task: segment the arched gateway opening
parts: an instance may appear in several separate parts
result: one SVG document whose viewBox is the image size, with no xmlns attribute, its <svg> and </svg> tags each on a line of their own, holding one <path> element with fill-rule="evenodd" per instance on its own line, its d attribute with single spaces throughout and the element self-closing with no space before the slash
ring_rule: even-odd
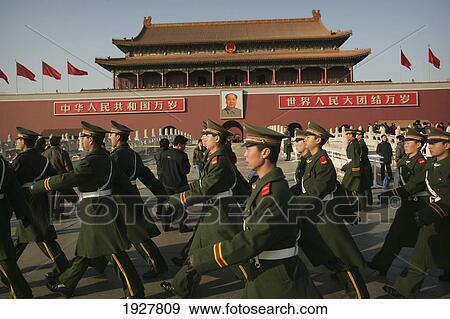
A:
<svg viewBox="0 0 450 319">
<path fill-rule="evenodd" d="M 232 142 L 241 142 L 243 139 L 243 129 L 242 125 L 238 122 L 233 120 L 231 120 L 223 123 L 222 126 L 228 130 L 229 132 L 233 134 L 233 135 L 231 138 Z"/>
</svg>

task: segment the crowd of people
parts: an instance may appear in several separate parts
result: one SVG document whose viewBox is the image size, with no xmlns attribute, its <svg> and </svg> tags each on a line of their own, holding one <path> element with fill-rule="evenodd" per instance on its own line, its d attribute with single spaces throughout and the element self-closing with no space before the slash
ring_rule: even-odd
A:
<svg viewBox="0 0 450 319">
<path fill-rule="evenodd" d="M 110 262 L 122 284 L 125 298 L 142 298 L 146 295 L 143 282 L 126 251 L 133 246 L 148 266 L 143 279 L 154 279 L 168 271 L 167 262 L 152 238 L 161 234 L 136 185 L 138 179 L 157 197 L 156 217 L 160 220 L 164 231 L 172 231 L 171 225 L 177 220 L 180 232 L 192 232 L 191 238 L 172 262 L 180 267 L 172 281 L 161 281 L 161 288 L 176 296 L 191 297 L 200 283 L 202 274 L 228 267 L 245 285 L 244 298 L 322 298 L 322 293 L 311 278 L 312 273 L 330 273 L 337 278 L 348 296 L 352 298 L 371 298 L 361 270 L 367 266 L 385 275 L 402 247 L 413 247 L 411 260 L 394 285 L 382 287 L 388 295 L 398 298 L 409 298 L 417 295 L 430 268 L 444 269 L 441 280 L 450 281 L 450 188 L 450 133 L 436 127 L 427 127 L 425 133 L 417 127 L 408 128 L 397 147 L 395 160 L 400 178 L 398 187 L 388 189 L 379 196 L 381 202 L 400 196 L 402 201 L 381 249 L 370 262 L 366 262 L 348 229 L 349 225 L 359 223 L 359 212 L 366 210 L 373 204 L 371 188 L 373 177 L 363 130 L 345 128 L 347 162 L 341 169 L 344 174 L 341 184 L 337 179 L 336 168 L 323 146 L 333 136 L 319 124 L 310 122 L 306 130 L 295 130 L 294 147 L 299 156 L 294 185 L 289 186 L 282 169 L 277 166 L 282 140 L 288 136 L 263 127 L 245 124 L 245 162 L 252 173 L 249 180 L 243 177 L 236 165 L 237 159 L 231 147 L 229 131 L 214 121 L 203 122 L 202 135 L 195 148 L 192 160 L 197 178 L 190 183 L 187 179 L 191 166 L 185 150 L 187 139 L 179 134 L 171 143 L 166 139 L 161 139 L 159 152 L 155 155 L 157 178 L 127 142 L 133 129 L 112 120 L 110 130 L 82 121 L 82 145 L 86 153 L 74 170 L 66 151 L 61 149 L 59 136 L 50 138 L 51 148 L 39 151 L 38 133 L 21 127 L 17 128 L 16 146 L 20 153 L 10 163 L 0 157 L 0 261 L 1 279 L 10 290 L 11 298 L 31 298 L 33 294 L 17 263 L 29 243 L 33 241 L 52 262 L 53 270 L 45 275 L 48 289 L 67 298 L 73 296 L 79 282 L 89 266 L 102 273 Z M 58 243 L 58 236 L 51 218 L 52 206 L 59 208 L 64 199 L 79 206 L 80 229 L 74 258 L 70 262 Z M 376 152 L 383 157 L 382 180 L 386 172 L 392 179 L 392 149 L 384 134 Z M 202 203 L 202 213 L 193 230 L 186 225 L 187 208 Z M 15 242 L 11 236 L 11 211 L 18 219 Z M 427 143 L 432 158 L 425 158 L 421 152 Z M 113 150 L 105 150 L 104 140 L 108 134 Z M 292 210 L 291 203 L 305 208 Z"/>
</svg>

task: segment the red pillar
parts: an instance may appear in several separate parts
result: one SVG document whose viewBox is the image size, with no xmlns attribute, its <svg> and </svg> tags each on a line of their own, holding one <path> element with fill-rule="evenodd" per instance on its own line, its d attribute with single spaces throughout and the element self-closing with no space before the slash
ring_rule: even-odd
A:
<svg viewBox="0 0 450 319">
<path fill-rule="evenodd" d="M 328 83 L 327 68 L 326 66 L 324 69 L 324 82 L 327 83 Z"/>
<path fill-rule="evenodd" d="M 349 71 L 350 71 L 350 82 L 353 82 L 354 75 L 353 74 L 353 66 L 352 66 Z"/>
<path fill-rule="evenodd" d="M 212 86 L 216 85 L 215 84 L 215 71 L 213 68 L 211 74 L 211 78 Z"/>
<path fill-rule="evenodd" d="M 189 86 L 189 70 L 187 70 L 186 75 L 186 86 Z"/>
<path fill-rule="evenodd" d="M 164 78 L 164 71 L 162 71 L 161 74 L 161 87 L 162 87 L 166 86 L 164 84 L 165 79 Z"/>
<path fill-rule="evenodd" d="M 250 68 L 247 68 L 247 80 L 246 84 L 249 85 L 250 85 Z"/>
<path fill-rule="evenodd" d="M 117 72 L 113 71 L 113 89 L 116 89 L 116 73 Z"/>
<path fill-rule="evenodd" d="M 272 72 L 272 80 L 271 82 L 272 84 L 276 84 L 276 71 L 275 67 L 273 67 Z"/>
<path fill-rule="evenodd" d="M 140 78 L 139 80 L 139 74 L 137 71 L 136 76 L 136 88 L 139 89 L 140 87 L 139 82 Z"/>
<path fill-rule="evenodd" d="M 298 72 L 297 83 L 300 84 L 302 80 L 302 68 L 299 64 L 298 68 Z"/>
</svg>

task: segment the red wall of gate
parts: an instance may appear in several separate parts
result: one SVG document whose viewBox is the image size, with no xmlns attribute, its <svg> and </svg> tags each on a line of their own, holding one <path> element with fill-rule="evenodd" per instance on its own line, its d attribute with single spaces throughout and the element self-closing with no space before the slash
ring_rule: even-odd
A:
<svg viewBox="0 0 450 319">
<path fill-rule="evenodd" d="M 200 135 L 202 121 L 209 118 L 220 123 L 227 121 L 220 119 L 219 93 L 217 89 L 209 94 L 197 95 L 196 89 L 192 89 L 185 95 L 186 101 L 186 112 L 181 113 L 121 114 L 109 115 L 105 114 L 66 116 L 53 116 L 53 105 L 56 100 L 92 99 L 96 96 L 88 92 L 73 93 L 66 96 L 62 93 L 45 95 L 45 100 L 40 100 L 39 93 L 34 96 L 28 94 L 18 95 L 0 95 L 0 140 L 5 141 L 8 133 L 15 137 L 15 126 L 22 126 L 40 132 L 46 129 L 62 128 L 69 129 L 78 128 L 81 120 L 88 121 L 106 128 L 110 127 L 110 120 L 114 119 L 140 131 L 141 138 L 145 127 L 150 135 L 153 127 L 158 134 L 158 129 L 168 126 L 172 126 L 182 131 L 192 134 L 195 139 Z M 401 107 L 312 109 L 279 110 L 278 105 L 278 100 L 280 93 L 268 88 L 266 93 L 260 90 L 256 92 L 249 92 L 244 95 L 245 105 L 244 119 L 237 119 L 241 124 L 245 122 L 266 126 L 278 124 L 285 125 L 292 123 L 298 123 L 305 127 L 308 121 L 313 120 L 328 128 L 338 126 L 344 123 L 364 126 L 377 120 L 383 119 L 402 120 L 429 120 L 433 123 L 443 121 L 446 125 L 450 120 L 450 83 L 445 82 L 444 87 L 425 89 L 412 84 L 410 90 L 417 90 L 419 94 L 419 107 Z M 101 91 L 101 100 L 114 99 L 121 95 L 119 91 Z M 174 95 L 180 97 L 179 92 L 166 90 L 164 96 Z M 145 92 L 140 91 L 138 95 L 145 96 Z M 387 91 L 384 86 L 381 92 Z M 153 90 L 152 95 L 157 96 Z M 392 84 L 393 89 L 397 88 Z M 340 92 L 338 88 L 335 92 Z"/>
</svg>

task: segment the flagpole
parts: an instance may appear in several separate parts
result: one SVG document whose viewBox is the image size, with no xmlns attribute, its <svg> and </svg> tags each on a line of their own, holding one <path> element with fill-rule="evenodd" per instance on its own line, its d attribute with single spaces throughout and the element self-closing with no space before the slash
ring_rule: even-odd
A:
<svg viewBox="0 0 450 319">
<path fill-rule="evenodd" d="M 15 71 L 16 75 L 16 93 L 18 93 L 18 83 L 17 68 L 17 60 L 15 60 L 16 64 L 16 73 Z"/>
<path fill-rule="evenodd" d="M 429 61 L 428 62 L 428 71 L 429 83 L 431 80 L 431 67 Z M 429 55 L 430 46 L 428 43 L 428 50 L 427 55 Z M 428 58 L 427 59 L 428 61 Z"/>
<path fill-rule="evenodd" d="M 68 92 L 70 92 L 70 90 L 69 77 L 70 77 L 68 72 L 67 73 L 67 84 Z M 67 69 L 68 64 L 68 60 L 66 57 L 66 71 L 68 71 Z"/>
<path fill-rule="evenodd" d="M 43 62 L 41 58 L 41 74 L 42 88 L 42 92 L 44 92 L 44 84 L 43 69 Z"/>
</svg>

